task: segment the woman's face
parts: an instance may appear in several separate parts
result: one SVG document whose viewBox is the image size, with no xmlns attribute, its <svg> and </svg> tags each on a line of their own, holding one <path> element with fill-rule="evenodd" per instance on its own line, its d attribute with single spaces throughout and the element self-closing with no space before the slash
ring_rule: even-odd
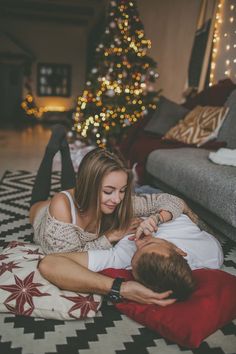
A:
<svg viewBox="0 0 236 354">
<path fill-rule="evenodd" d="M 116 207 L 120 204 L 123 199 L 124 198 L 127 185 L 128 176 L 126 175 L 128 174 L 121 170 L 119 171 L 114 171 L 109 173 L 103 178 L 101 192 L 101 209 L 102 213 L 107 214 L 111 214 L 115 211 Z"/>
</svg>

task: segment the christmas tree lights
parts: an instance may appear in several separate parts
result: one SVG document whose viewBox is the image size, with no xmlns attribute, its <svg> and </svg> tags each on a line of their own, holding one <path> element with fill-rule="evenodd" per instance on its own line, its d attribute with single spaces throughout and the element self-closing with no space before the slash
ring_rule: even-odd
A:
<svg viewBox="0 0 236 354">
<path fill-rule="evenodd" d="M 95 51 L 95 61 L 96 65 L 91 70 L 83 93 L 78 99 L 76 111 L 74 114 L 74 130 L 88 142 L 103 147 L 109 143 L 110 138 L 119 138 L 126 127 L 128 127 L 149 111 L 155 109 L 158 95 L 154 89 L 153 85 L 158 75 L 156 72 L 156 64 L 151 58 L 146 55 L 151 46 L 150 40 L 146 39 L 135 1 L 117 0 L 112 0 L 109 5 L 108 14 L 104 33 Z"/>
<path fill-rule="evenodd" d="M 32 91 L 31 83 L 31 79 L 29 75 L 25 81 L 25 88 L 27 92 L 27 93 L 21 104 L 21 107 L 25 112 L 27 116 L 32 117 L 37 119 L 41 118 L 45 110 L 41 107 L 37 107 Z"/>
<path fill-rule="evenodd" d="M 38 119 L 42 117 L 42 116 L 45 111 L 45 109 L 41 107 L 38 108 L 36 104 L 33 96 L 32 93 L 28 93 L 24 99 L 21 104 L 21 106 L 24 110 L 26 112 L 27 116 L 33 117 Z"/>
</svg>

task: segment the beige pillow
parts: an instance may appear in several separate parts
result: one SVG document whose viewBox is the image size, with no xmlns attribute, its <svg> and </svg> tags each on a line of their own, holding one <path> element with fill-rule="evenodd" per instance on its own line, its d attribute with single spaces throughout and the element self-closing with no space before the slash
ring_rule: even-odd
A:
<svg viewBox="0 0 236 354">
<path fill-rule="evenodd" d="M 192 111 L 188 113 L 186 117 L 173 127 L 164 135 L 163 139 L 174 140 L 189 144 L 194 144 L 198 146 L 198 147 L 210 140 L 217 137 L 220 128 L 228 112 L 229 108 L 228 107 L 224 107 L 196 106 Z"/>
</svg>

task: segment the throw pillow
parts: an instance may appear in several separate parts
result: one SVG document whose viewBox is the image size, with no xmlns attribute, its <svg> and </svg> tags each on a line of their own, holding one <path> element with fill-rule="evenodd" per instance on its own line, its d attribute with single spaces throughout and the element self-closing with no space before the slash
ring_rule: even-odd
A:
<svg viewBox="0 0 236 354">
<path fill-rule="evenodd" d="M 172 305 L 165 307 L 154 305 L 145 305 L 130 301 L 124 301 L 115 305 L 120 311 L 141 324 L 159 333 L 165 338 L 185 347 L 194 348 L 199 346 L 204 339 L 217 330 L 236 318 L 236 277 L 220 270 L 199 269 L 192 271 L 196 282 L 196 289 L 188 299 L 182 302 L 177 302 Z M 114 277 L 121 277 L 127 279 L 132 279 L 131 271 L 122 270 L 109 269 L 102 273 Z"/>
<path fill-rule="evenodd" d="M 9 312 L 19 315 L 64 320 L 80 319 L 88 317 L 94 317 L 101 305 L 102 299 L 101 295 L 82 294 L 69 291 L 63 291 L 50 283 L 39 274 L 38 267 L 38 263 L 44 256 L 40 246 L 21 242 L 13 241 L 3 251 L 0 255 L 0 312 Z"/>
<path fill-rule="evenodd" d="M 144 128 L 151 118 L 151 113 L 149 114 L 139 118 L 138 121 L 128 128 L 127 132 L 121 140 L 119 144 L 118 143 L 118 147 L 121 153 L 124 157 L 125 159 L 129 160 L 129 151 L 135 141 L 137 141 L 144 132 Z"/>
<path fill-rule="evenodd" d="M 208 141 L 212 139 L 217 137 L 220 128 L 227 114 L 229 109 L 226 107 L 216 107 L 204 106 L 206 107 L 197 106 L 182 120 L 175 126 L 168 131 L 162 139 L 177 140 L 189 144 L 194 144 L 199 147 Z"/>
<path fill-rule="evenodd" d="M 145 127 L 144 130 L 147 132 L 155 133 L 158 134 L 163 135 L 181 119 L 190 111 L 188 109 L 168 99 L 161 95 L 160 100 L 158 106 L 152 117 Z"/>
<path fill-rule="evenodd" d="M 205 106 L 223 106 L 231 92 L 236 89 L 236 85 L 229 79 L 223 79 L 225 80 L 221 80 L 216 84 L 212 86 L 206 88 L 195 96 L 187 99 L 185 103 L 183 105 L 190 110 L 194 108 L 198 105 Z"/>
</svg>

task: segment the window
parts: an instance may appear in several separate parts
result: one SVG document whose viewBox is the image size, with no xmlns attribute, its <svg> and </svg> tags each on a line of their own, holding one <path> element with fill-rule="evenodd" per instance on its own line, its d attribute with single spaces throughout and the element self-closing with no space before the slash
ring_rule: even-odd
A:
<svg viewBox="0 0 236 354">
<path fill-rule="evenodd" d="M 37 73 L 37 92 L 38 96 L 56 96 L 69 97 L 71 90 L 71 66 L 67 64 L 57 64 L 43 63 L 39 63 Z"/>
</svg>

